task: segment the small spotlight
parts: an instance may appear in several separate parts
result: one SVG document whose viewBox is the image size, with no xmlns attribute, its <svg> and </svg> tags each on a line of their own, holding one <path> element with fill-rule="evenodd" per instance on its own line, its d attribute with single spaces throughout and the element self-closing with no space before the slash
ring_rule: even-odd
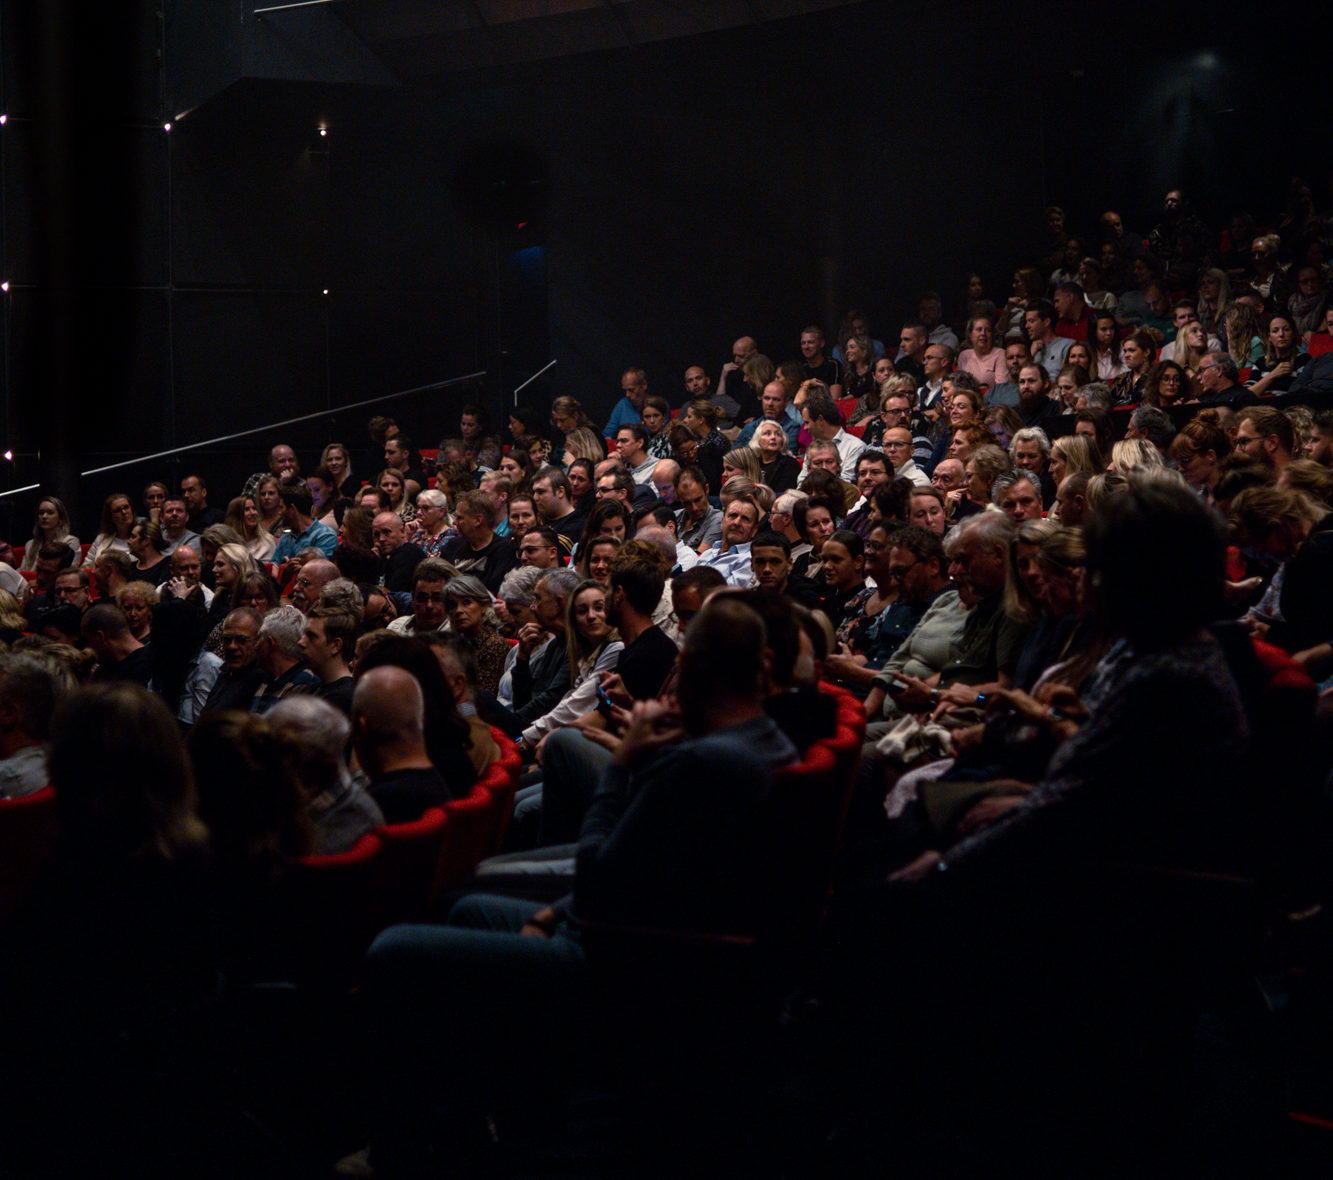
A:
<svg viewBox="0 0 1333 1180">
<path fill-rule="evenodd" d="M 0 282 L 0 292 L 8 292 L 10 285 L 8 281 Z"/>
<path fill-rule="evenodd" d="M 324 290 L 323 288 L 322 294 L 325 296 L 329 295 L 329 289 L 325 288 Z"/>
<path fill-rule="evenodd" d="M 6 450 L 4 453 L 4 460 L 12 462 L 13 460 L 13 454 L 12 450 Z"/>
<path fill-rule="evenodd" d="M 7 124 L 7 114 L 0 114 L 0 126 Z"/>
<path fill-rule="evenodd" d="M 318 130 L 320 137 L 327 137 L 327 128 L 321 125 Z"/>
<path fill-rule="evenodd" d="M 170 133 L 174 125 L 169 121 L 164 123 L 163 128 L 165 133 Z"/>
</svg>

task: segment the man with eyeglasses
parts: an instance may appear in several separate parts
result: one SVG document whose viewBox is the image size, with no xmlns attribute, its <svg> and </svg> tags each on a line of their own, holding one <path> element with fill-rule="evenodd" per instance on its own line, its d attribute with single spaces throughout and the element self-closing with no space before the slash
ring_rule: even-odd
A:
<svg viewBox="0 0 1333 1180">
<path fill-rule="evenodd" d="M 892 465 L 892 479 L 910 479 L 916 486 L 929 486 L 930 478 L 914 459 L 914 440 L 909 430 L 905 427 L 893 427 L 884 432 L 883 451 Z"/>
<path fill-rule="evenodd" d="M 1197 376 L 1202 392 L 1200 403 L 1212 405 L 1233 405 L 1247 393 L 1239 381 L 1239 371 L 1233 358 L 1226 352 L 1220 350 L 1207 352 L 1200 360 L 1197 370 Z"/>
<path fill-rule="evenodd" d="M 246 712 L 258 686 L 264 679 L 264 672 L 256 664 L 255 648 L 262 617 L 250 607 L 239 607 L 229 613 L 224 619 L 221 633 L 222 667 L 199 713 L 200 716 L 215 709 L 237 709 Z"/>
<path fill-rule="evenodd" d="M 388 631 L 409 636 L 440 630 L 445 622 L 445 585 L 458 572 L 447 562 L 437 558 L 427 558 L 420 562 L 413 572 L 410 600 L 413 613 L 394 619 L 388 626 Z"/>
</svg>

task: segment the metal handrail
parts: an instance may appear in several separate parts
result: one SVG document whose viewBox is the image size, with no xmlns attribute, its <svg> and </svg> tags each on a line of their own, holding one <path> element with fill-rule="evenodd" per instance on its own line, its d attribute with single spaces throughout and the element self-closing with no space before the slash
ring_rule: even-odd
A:
<svg viewBox="0 0 1333 1180">
<path fill-rule="evenodd" d="M 357 409 L 410 395 L 446 388 L 483 378 L 487 372 L 483 370 L 455 378 L 319 411 L 249 429 L 91 469 L 80 473 L 83 478 L 228 442 L 260 433 Z M 33 484 L 0 492 L 0 499 L 41 489 L 42 484 Z"/>
</svg>

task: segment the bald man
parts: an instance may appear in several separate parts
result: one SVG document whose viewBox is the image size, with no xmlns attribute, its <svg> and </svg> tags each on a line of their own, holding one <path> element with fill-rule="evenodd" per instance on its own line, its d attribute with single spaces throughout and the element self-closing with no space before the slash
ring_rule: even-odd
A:
<svg viewBox="0 0 1333 1180">
<path fill-rule="evenodd" d="M 352 740 L 359 764 L 371 779 L 369 790 L 390 824 L 416 821 L 430 807 L 442 805 L 452 797 L 446 782 L 430 761 L 424 734 L 424 698 L 418 680 L 404 669 L 393 666 L 381 666 L 367 670 L 357 683 L 352 700 Z"/>
</svg>

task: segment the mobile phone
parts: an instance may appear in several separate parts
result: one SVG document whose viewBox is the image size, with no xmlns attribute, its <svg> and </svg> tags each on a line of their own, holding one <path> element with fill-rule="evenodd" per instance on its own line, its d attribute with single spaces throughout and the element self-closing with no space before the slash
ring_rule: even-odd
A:
<svg viewBox="0 0 1333 1180">
<path fill-rule="evenodd" d="M 612 707 L 612 703 L 600 681 L 596 686 L 597 701 L 596 710 L 604 719 L 610 720 Z"/>
</svg>

